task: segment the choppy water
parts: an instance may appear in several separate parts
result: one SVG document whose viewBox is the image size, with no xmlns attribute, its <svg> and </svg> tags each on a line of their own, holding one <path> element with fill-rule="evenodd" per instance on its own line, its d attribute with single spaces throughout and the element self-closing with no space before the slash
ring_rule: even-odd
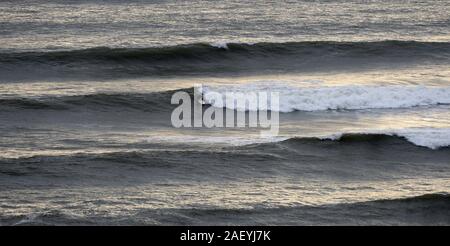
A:
<svg viewBox="0 0 450 246">
<path fill-rule="evenodd" d="M 330 224 L 412 224 L 417 225 L 450 224 L 449 202 L 450 184 L 450 3 L 446 1 L 257 1 L 250 3 L 233 1 L 1 1 L 0 6 L 0 225 L 25 224 L 65 225 L 70 224 L 146 224 L 150 225 L 261 224 L 293 225 Z M 173 128 L 169 119 L 175 106 L 170 104 L 171 95 L 178 91 L 194 92 L 193 85 L 202 84 L 205 91 L 248 93 L 262 91 L 280 92 L 280 135 L 268 138 L 259 137 L 260 129 L 240 128 Z M 206 107 L 214 102 L 205 98 Z"/>
</svg>

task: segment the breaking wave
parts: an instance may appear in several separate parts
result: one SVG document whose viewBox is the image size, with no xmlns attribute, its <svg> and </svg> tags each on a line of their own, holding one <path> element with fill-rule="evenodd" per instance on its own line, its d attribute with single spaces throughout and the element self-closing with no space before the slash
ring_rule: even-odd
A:
<svg viewBox="0 0 450 246">
<path fill-rule="evenodd" d="M 276 83 L 267 86 L 256 84 L 249 84 L 240 86 L 202 87 L 203 101 L 206 105 L 242 111 L 273 110 L 285 113 L 296 111 L 352 110 L 371 109 L 389 109 L 450 104 L 450 87 L 402 86 L 345 86 L 323 87 L 294 87 Z M 6 98 L 0 99 L 0 107 L 4 109 L 33 109 L 64 110 L 78 108 L 96 110 L 112 109 L 116 110 L 126 109 L 145 111 L 167 111 L 176 106 L 170 103 L 171 96 L 176 92 L 181 91 L 187 92 L 192 96 L 195 88 L 177 90 L 145 93 L 102 93 L 82 95 L 24 98 Z M 279 108 L 271 108 L 271 92 L 279 93 Z M 266 104 L 258 104 L 257 92 L 268 92 L 268 99 Z M 235 103 L 227 105 L 225 96 L 232 94 Z M 215 101 L 213 92 L 220 93 L 223 100 Z M 252 93 L 257 96 L 252 98 Z"/>
<path fill-rule="evenodd" d="M 203 90 L 205 102 L 214 106 L 238 110 L 248 110 L 253 111 L 270 109 L 281 112 L 304 111 L 339 110 L 374 109 L 397 108 L 405 108 L 421 106 L 427 106 L 443 104 L 450 104 L 450 87 L 401 86 L 355 86 L 311 87 L 303 88 L 274 84 L 267 86 L 256 84 L 227 87 L 205 87 Z M 268 92 L 269 103 L 258 104 L 258 98 L 249 96 L 250 94 L 259 92 Z M 279 93 L 279 108 L 270 108 L 270 92 Z M 241 104 L 235 103 L 227 105 L 223 103 L 227 92 L 232 93 L 235 100 L 246 102 Z M 222 94 L 223 98 L 222 102 L 214 102 L 214 94 L 210 92 L 216 92 Z"/>
<path fill-rule="evenodd" d="M 287 143 L 304 142 L 316 142 L 318 141 L 323 142 L 330 141 L 342 144 L 359 143 L 357 144 L 370 143 L 385 143 L 389 142 L 395 144 L 401 144 L 406 141 L 417 146 L 429 148 L 434 150 L 444 148 L 448 148 L 450 145 L 450 128 L 421 128 L 411 129 L 405 128 L 407 129 L 387 130 L 373 130 L 362 132 L 358 132 L 338 133 L 327 136 L 307 138 L 299 137 L 290 138 L 283 141 Z"/>
</svg>

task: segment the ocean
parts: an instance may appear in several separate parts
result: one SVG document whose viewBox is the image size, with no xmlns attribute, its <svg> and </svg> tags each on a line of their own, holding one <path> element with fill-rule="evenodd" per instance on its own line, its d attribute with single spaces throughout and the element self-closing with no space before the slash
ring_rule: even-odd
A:
<svg viewBox="0 0 450 246">
<path fill-rule="evenodd" d="M 434 0 L 308 1 L 200 1 L 150 0 L 0 1 L 0 225 L 450 225 L 450 2 Z M 173 127 L 171 120 L 172 111 L 179 105 L 170 103 L 175 92 L 187 92 L 191 97 L 199 84 L 207 91 L 223 95 L 230 91 L 249 95 L 255 92 L 279 92 L 279 133 L 275 136 L 261 136 L 259 127 Z M 202 107 L 224 107 L 205 97 Z M 241 108 L 228 104 L 224 111 L 239 112 Z"/>
</svg>

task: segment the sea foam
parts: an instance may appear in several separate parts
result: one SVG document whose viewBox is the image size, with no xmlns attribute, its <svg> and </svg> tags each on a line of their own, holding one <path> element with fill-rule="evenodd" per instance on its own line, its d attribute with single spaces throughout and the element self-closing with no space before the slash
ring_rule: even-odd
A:
<svg viewBox="0 0 450 246">
<path fill-rule="evenodd" d="M 247 84 L 236 86 L 203 87 L 204 102 L 217 107 L 222 107 L 222 103 L 215 103 L 208 92 L 216 92 L 221 93 L 225 98 L 225 93 L 230 92 L 235 93 L 234 98 L 239 99 L 252 100 L 248 97 L 249 93 L 265 91 L 266 92 L 278 92 L 280 100 L 279 107 L 279 112 L 306 111 L 341 110 L 404 108 L 445 104 L 450 104 L 450 87 L 414 86 L 376 86 L 372 85 L 368 86 L 359 85 L 351 86 L 340 86 L 298 87 L 274 83 L 270 85 L 264 84 Z M 223 105 L 227 108 L 241 111 L 246 110 L 254 111 L 259 110 L 266 110 L 268 106 L 260 105 L 256 103 L 247 103 L 245 108 L 234 105 Z"/>
</svg>

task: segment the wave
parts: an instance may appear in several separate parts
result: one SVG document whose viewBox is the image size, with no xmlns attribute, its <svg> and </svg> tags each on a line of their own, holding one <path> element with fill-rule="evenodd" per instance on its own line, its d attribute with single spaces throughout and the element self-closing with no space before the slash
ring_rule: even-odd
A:
<svg viewBox="0 0 450 246">
<path fill-rule="evenodd" d="M 376 131 L 339 133 L 326 136 L 309 137 L 305 136 L 277 136 L 271 137 L 245 136 L 198 136 L 190 135 L 168 136 L 156 136 L 147 138 L 141 143 L 130 144 L 119 147 L 100 149 L 86 153 L 80 150 L 70 150 L 47 152 L 36 152 L 32 154 L 28 153 L 12 157 L 0 157 L 0 162 L 8 162 L 12 160 L 25 163 L 50 162 L 64 162 L 68 160 L 79 160 L 81 164 L 91 161 L 104 161 L 126 163 L 141 163 L 145 166 L 157 157 L 166 156 L 173 162 L 175 154 L 189 156 L 211 155 L 218 156 L 235 156 L 248 158 L 262 156 L 268 160 L 284 156 L 283 152 L 271 155 L 272 149 L 265 147 L 274 146 L 290 146 L 296 149 L 304 149 L 308 147 L 329 147 L 333 146 L 355 148 L 355 154 L 362 147 L 380 146 L 392 152 L 409 151 L 439 152 L 450 153 L 450 128 L 435 129 L 431 128 L 419 129 L 380 130 Z M 216 144 L 214 149 L 210 149 L 211 143 Z M 246 152 L 250 150 L 258 150 L 258 153 L 252 152 Z M 201 146 L 208 146 L 208 151 Z M 182 160 L 184 156 L 177 156 Z M 396 145 L 399 149 L 393 149 Z M 286 151 L 283 147 L 280 151 Z"/>
<path fill-rule="evenodd" d="M 256 43 L 252 44 L 244 43 L 216 43 L 218 44 L 197 43 L 182 45 L 160 47 L 142 48 L 117 48 L 99 47 L 80 50 L 57 51 L 45 52 L 26 52 L 12 53 L 10 52 L 1 54 L 0 62 L 29 61 L 34 61 L 58 63 L 78 61 L 106 61 L 117 62 L 129 60 L 150 61 L 172 61 L 181 59 L 186 60 L 205 60 L 229 58 L 228 59 L 247 57 L 252 58 L 272 56 L 295 56 L 301 54 L 305 57 L 313 55 L 326 54 L 329 56 L 344 56 L 367 57 L 377 56 L 398 57 L 399 55 L 408 56 L 419 56 L 444 57 L 450 54 L 450 43 L 442 42 L 391 41 L 363 42 L 341 42 L 319 41 L 309 41 L 307 42 L 265 43 Z"/>
<path fill-rule="evenodd" d="M 149 137 L 146 141 L 150 143 L 167 144 L 175 144 L 198 145 L 204 144 L 208 145 L 213 144 L 222 144 L 225 146 L 248 146 L 252 145 L 257 147 L 261 145 L 286 144 L 298 143 L 307 145 L 310 144 L 319 144 L 327 142 L 338 145 L 355 143 L 359 144 L 384 143 L 389 146 L 389 143 L 407 146 L 413 145 L 434 150 L 446 148 L 450 146 L 450 128 L 406 128 L 404 129 L 370 130 L 362 132 L 351 132 L 337 133 L 325 136 L 315 136 L 311 137 L 299 136 L 274 136 L 270 137 L 248 136 L 210 136 L 206 137 L 202 136 L 194 136 L 190 135 Z"/>
<path fill-rule="evenodd" d="M 388 202 L 392 201 L 399 202 L 434 202 L 432 201 L 439 202 L 446 202 L 446 203 L 450 202 L 450 194 L 446 193 L 432 193 L 430 194 L 426 194 L 418 196 L 395 199 L 387 200 L 389 199 L 374 201 L 375 202 Z"/>
<path fill-rule="evenodd" d="M 141 216 L 145 215 L 154 218 L 159 218 L 156 216 L 150 216 L 150 214 L 171 215 L 171 220 L 161 220 L 177 226 L 182 221 L 186 224 L 203 225 L 220 224 L 259 225 L 373 225 L 450 225 L 450 218 L 449 207 L 450 195 L 447 193 L 431 193 L 412 197 L 388 199 L 349 203 L 343 203 L 328 205 L 314 206 L 310 205 L 271 207 L 262 206 L 253 208 L 236 209 L 173 209 L 169 211 L 159 210 L 142 212 Z"/>
<path fill-rule="evenodd" d="M 360 149 L 364 147 L 370 148 L 377 146 L 397 154 L 403 151 L 418 151 L 426 153 L 435 152 L 450 153 L 450 129 L 418 129 L 414 130 L 400 130 L 383 133 L 350 133 L 344 133 L 318 137 L 268 137 L 218 136 L 192 136 L 188 135 L 148 137 L 143 143 L 126 145 L 112 149 L 108 148 L 100 149 L 86 153 L 79 149 L 71 150 L 25 152 L 0 158 L 0 163 L 4 162 L 37 163 L 42 162 L 51 163 L 76 161 L 82 163 L 106 161 L 110 163 L 139 164 L 146 166 L 164 165 L 163 159 L 168 157 L 171 163 L 175 159 L 174 154 L 179 155 L 181 161 L 188 156 L 194 157 L 211 155 L 242 159 L 263 159 L 269 161 L 288 158 L 285 148 L 281 148 L 280 154 L 277 147 L 274 154 L 270 154 L 273 146 L 289 146 L 295 149 L 305 150 L 311 148 L 318 148 L 318 149 L 334 147 L 339 148 L 355 148 L 354 154 L 359 153 Z M 9 175 L 16 175 L 14 171 L 8 171 Z M 214 144 L 214 151 L 211 150 L 211 144 Z M 210 150 L 205 152 L 205 146 Z M 154 160 L 159 160 L 156 164 Z M 248 149 L 252 152 L 247 153 Z"/>
<path fill-rule="evenodd" d="M 236 110 L 248 110 L 253 111 L 269 109 L 282 112 L 303 111 L 340 110 L 374 109 L 397 108 L 403 108 L 444 104 L 450 104 L 450 87 L 401 86 L 344 86 L 310 87 L 302 88 L 273 83 L 267 85 L 255 84 L 250 84 L 238 86 L 214 87 L 204 87 L 203 90 L 205 103 L 218 107 L 224 107 Z M 234 93 L 233 99 L 245 102 L 239 105 L 235 103 L 228 105 L 219 101 L 214 103 L 215 93 L 220 93 L 225 101 L 226 93 Z M 267 104 L 258 105 L 258 97 L 249 97 L 250 93 L 266 92 L 269 99 Z M 271 92 L 279 93 L 279 108 L 270 108 L 271 102 Z"/>
<path fill-rule="evenodd" d="M 385 143 L 386 145 L 395 144 L 407 146 L 413 145 L 421 147 L 425 147 L 434 150 L 444 148 L 450 146 L 450 129 L 436 129 L 429 128 L 425 129 L 406 129 L 378 131 L 370 131 L 359 133 L 339 133 L 327 136 L 315 137 L 288 137 L 282 136 L 266 137 L 220 136 L 216 137 L 208 136 L 209 137 L 184 135 L 182 136 L 171 136 L 151 137 L 146 140 L 150 143 L 169 144 L 204 145 L 217 144 L 223 146 L 251 146 L 281 144 L 320 144 L 326 142 L 330 142 L 337 145 L 342 144 L 351 144 L 355 143 L 362 144 L 366 144 Z"/>
<path fill-rule="evenodd" d="M 0 216 L 0 224 L 5 225 L 228 225 L 232 224 L 237 225 L 450 225 L 450 216 L 449 209 L 450 195 L 446 193 L 430 193 L 428 194 L 402 198 L 385 199 L 370 201 L 317 206 L 306 205 L 300 206 L 267 207 L 263 205 L 252 208 L 172 208 L 140 209 L 130 216 L 116 216 L 108 215 L 104 216 L 94 215 L 83 216 L 60 210 L 49 210 L 26 214 L 8 215 Z"/>
<path fill-rule="evenodd" d="M 401 41 L 357 42 L 323 42 L 316 42 L 258 43 L 254 44 L 234 43 L 212 44 L 200 43 L 163 47 L 141 48 L 115 48 L 101 47 L 79 50 L 39 52 L 0 53 L 0 70 L 1 78 L 31 79 L 37 77 L 50 77 L 55 76 L 61 78 L 91 77 L 114 78 L 126 76 L 161 76 L 188 75 L 209 73 L 213 74 L 235 72 L 271 72 L 302 71 L 340 69 L 354 69 L 359 67 L 372 68 L 376 66 L 390 67 L 394 64 L 410 63 L 428 61 L 448 64 L 450 60 L 450 43 Z"/>
<path fill-rule="evenodd" d="M 201 88 L 205 106 L 223 107 L 239 111 L 253 111 L 270 109 L 271 99 L 270 92 L 279 92 L 279 112 L 286 113 L 297 111 L 353 110 L 370 109 L 389 109 L 450 104 L 450 87 L 402 86 L 354 86 L 296 87 L 274 83 L 268 84 L 249 84 L 237 86 L 229 86 L 213 87 L 205 86 Z M 97 110 L 105 110 L 109 109 L 120 110 L 138 110 L 146 112 L 155 111 L 169 111 L 177 105 L 171 105 L 170 101 L 171 97 L 175 92 L 182 91 L 189 93 L 192 97 L 196 88 L 185 88 L 176 90 L 145 93 L 103 93 L 79 95 L 24 98 L 6 98 L 0 99 L 0 107 L 4 109 L 32 109 L 65 110 L 79 108 Z M 225 101 L 226 93 L 234 93 L 232 98 L 245 103 L 241 105 L 236 103 L 229 105 L 214 100 L 212 92 L 220 93 Z M 258 105 L 257 97 L 250 97 L 249 93 L 268 92 L 268 105 Z"/>
<path fill-rule="evenodd" d="M 448 148 L 450 145 L 450 128 L 406 128 L 404 129 L 373 130 L 362 132 L 350 132 L 340 133 L 324 136 L 307 137 L 303 136 L 275 136 L 271 137 L 241 136 L 219 136 L 215 137 L 211 136 L 206 137 L 202 136 L 181 135 L 179 136 L 169 136 L 149 137 L 146 141 L 150 143 L 169 144 L 176 144 L 199 145 L 204 144 L 208 145 L 212 144 L 222 144 L 225 146 L 257 146 L 280 144 L 319 144 L 329 142 L 337 145 L 354 144 L 364 144 L 385 143 L 387 147 L 390 144 L 395 144 L 407 146 L 413 145 L 434 150 Z"/>
<path fill-rule="evenodd" d="M 172 94 L 178 91 L 185 91 L 192 94 L 194 89 L 181 89 L 179 90 L 145 93 L 104 93 L 80 95 L 31 98 L 6 98 L 0 99 L 0 107 L 7 110 L 8 109 L 17 110 L 15 109 L 54 110 L 88 109 L 93 110 L 118 110 L 137 110 L 146 112 L 153 111 L 163 111 L 168 110 L 173 107 L 170 103 L 170 99 Z"/>
<path fill-rule="evenodd" d="M 448 147 L 450 146 L 450 128 L 419 128 L 415 129 L 405 129 L 377 131 L 372 131 L 364 133 L 343 133 L 337 134 L 327 137 L 321 138 L 326 139 L 336 140 L 344 142 L 353 141 L 362 141 L 373 140 L 389 138 L 396 137 L 406 140 L 415 145 L 432 149 L 436 149 Z"/>
<path fill-rule="evenodd" d="M 339 133 L 327 136 L 317 137 L 295 137 L 280 141 L 287 144 L 298 143 L 317 143 L 330 141 L 339 144 L 372 144 L 379 143 L 388 146 L 393 144 L 402 145 L 406 143 L 421 147 L 425 147 L 433 150 L 442 149 L 447 149 L 450 145 L 450 128 L 417 128 L 415 129 L 380 130 L 375 130 L 363 132 L 357 132 Z"/>
</svg>

